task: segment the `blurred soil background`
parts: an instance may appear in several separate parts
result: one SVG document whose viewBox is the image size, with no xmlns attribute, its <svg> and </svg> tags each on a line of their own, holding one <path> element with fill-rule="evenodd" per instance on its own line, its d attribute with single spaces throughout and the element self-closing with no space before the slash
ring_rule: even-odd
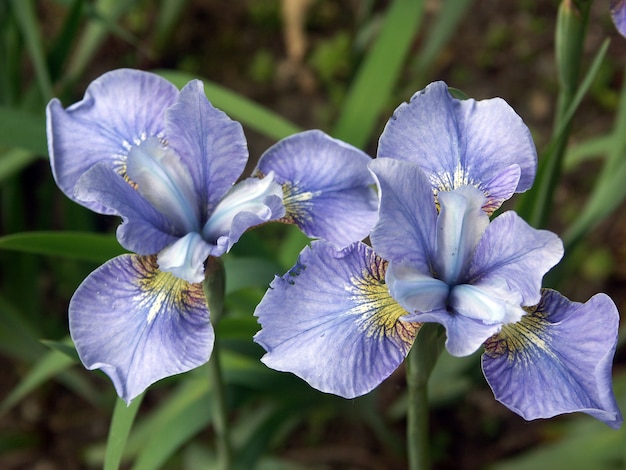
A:
<svg viewBox="0 0 626 470">
<path fill-rule="evenodd" d="M 353 75 L 366 51 L 389 2 L 369 0 L 284 2 L 306 4 L 308 8 L 284 8 L 279 0 L 190 0 L 167 43 L 155 44 L 152 37 L 159 1 L 145 0 L 120 22 L 126 34 L 110 36 L 76 87 L 74 101 L 80 99 L 87 84 L 102 73 L 115 68 L 178 69 L 214 81 L 261 104 L 303 128 L 320 128 L 328 131 L 337 116 Z M 539 151 L 545 147 L 550 134 L 557 90 L 554 50 L 554 33 L 558 2 L 475 0 L 450 40 L 427 71 L 419 68 L 419 57 L 411 55 L 393 97 L 365 150 L 375 157 L 378 135 L 394 108 L 432 80 L 441 80 L 477 99 L 501 96 L 517 111 L 532 130 Z M 0 434 L 11 435 L 13 440 L 0 449 L 0 469 L 70 470 L 83 468 L 83 450 L 91 443 L 105 439 L 111 415 L 81 400 L 57 382 L 49 382 L 0 419 Z M 561 420 L 526 422 L 495 401 L 477 366 L 472 369 L 474 386 L 456 401 L 436 403 L 431 422 L 435 469 L 479 469 L 550 441 Z M 402 469 L 406 463 L 360 421 L 342 417 L 321 417 L 317 423 L 295 429 L 276 452 L 306 469 Z M 560 288 L 571 300 L 584 301 L 600 290 L 612 296 L 621 312 L 626 312 L 626 208 L 624 204 L 578 248 L 580 263 Z M 619 36 L 611 22 L 607 2 L 597 0 L 593 6 L 583 63 L 587 65 L 606 37 L 612 38 L 607 58 L 590 92 L 573 121 L 572 145 L 610 130 L 624 75 L 626 39 Z M 590 160 L 567 173 L 559 188 L 550 227 L 558 233 L 580 211 L 598 164 Z M 60 1 L 42 0 L 36 4 L 44 35 L 56 36 L 65 8 Z M 381 386 L 373 403 L 386 417 L 394 412 L 388 408 L 405 386 L 402 368 Z M 0 355 L 0 398 L 10 392 L 26 371 L 17 364 Z M 66 335 L 66 310 L 71 288 L 50 293 L 50 314 L 59 325 L 58 338 Z M 23 173 L 28 188 L 51 179 L 48 163 L 42 159 Z M 246 128 L 253 163 L 273 141 Z M 422 28 L 427 30 L 440 6 L 438 0 L 429 1 Z M 145 399 L 145 408 L 158 406 L 160 390 L 155 390 Z M 626 354 L 622 348 L 616 359 L 616 372 L 626 369 Z M 53 289 L 54 281 L 43 277 L 32 288 Z M 109 381 L 88 371 L 97 387 L 110 387 Z M 404 436 L 403 419 L 393 422 L 398 436 Z M 419 34 L 411 49 L 419 51 L 424 34 Z M 208 430 L 201 438 L 211 439 Z"/>
</svg>

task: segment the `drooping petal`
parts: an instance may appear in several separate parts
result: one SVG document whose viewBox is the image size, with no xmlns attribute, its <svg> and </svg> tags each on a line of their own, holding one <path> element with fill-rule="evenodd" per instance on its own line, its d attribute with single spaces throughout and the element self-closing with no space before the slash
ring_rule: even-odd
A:
<svg viewBox="0 0 626 470">
<path fill-rule="evenodd" d="M 175 241 L 180 235 L 163 214 L 159 212 L 147 201 L 120 175 L 113 170 L 105 161 L 95 165 L 84 173 L 76 185 L 75 199 L 86 204 L 96 201 L 103 207 L 108 209 L 122 217 L 123 223 L 117 228 L 117 238 L 121 245 L 128 250 L 141 255 L 150 255 L 158 252 Z"/>
<path fill-rule="evenodd" d="M 609 297 L 603 294 L 596 295 L 584 304 L 570 301 L 555 291 L 544 290 L 540 304 L 529 310 L 528 314 L 518 323 L 505 326 L 500 333 L 489 340 L 485 345 L 486 351 L 482 358 L 483 372 L 497 400 L 527 420 L 546 418 L 565 413 L 584 412 L 604 422 L 612 428 L 620 428 L 623 419 L 612 392 L 611 368 L 616 346 L 619 315 L 615 305 Z"/>
<path fill-rule="evenodd" d="M 455 99 L 449 94 L 447 85 L 442 82 L 434 82 L 413 96 L 410 102 L 401 104 L 388 122 L 380 138 L 377 156 L 409 161 L 419 164 L 436 190 L 451 190 L 467 184 L 479 187 L 488 197 L 488 206 L 492 211 L 496 199 L 500 199 L 508 192 L 523 192 L 531 186 L 535 176 L 537 163 L 537 154 L 530 132 L 521 119 L 505 101 L 499 98 L 480 101 Z M 518 165 L 520 169 L 519 180 L 511 179 L 509 173 L 504 171 L 512 165 Z M 511 186 L 503 189 L 504 183 Z"/>
<path fill-rule="evenodd" d="M 130 148 L 151 136 L 161 136 L 164 129 L 164 111 L 177 100 L 178 91 L 171 83 L 156 75 L 138 70 L 120 69 L 103 74 L 89 85 L 82 100 L 64 110 L 58 99 L 52 99 L 46 108 L 48 145 L 53 174 L 58 186 L 68 197 L 99 213 L 114 214 L 111 209 L 103 206 L 97 200 L 79 201 L 75 199 L 74 188 L 81 175 L 97 162 L 105 162 L 121 174 L 125 173 L 126 157 Z"/>
<path fill-rule="evenodd" d="M 202 239 L 202 237 L 196 232 L 192 232 L 177 240 L 177 241 L 160 251 L 157 258 L 160 271 L 171 273 L 177 277 L 191 283 L 201 283 L 204 279 L 204 263 L 208 257 L 212 247 Z"/>
<path fill-rule="evenodd" d="M 391 262 L 409 265 L 417 272 L 430 275 L 436 247 L 436 233 L 437 211 L 431 186 L 423 172 L 416 164 L 388 159 L 376 159 L 369 165 L 377 180 L 380 196 L 379 219 L 370 236 L 373 248 L 379 256 Z"/>
<path fill-rule="evenodd" d="M 611 16 L 615 25 L 617 29 L 621 35 L 626 37 L 626 0 L 611 0 L 610 5 Z"/>
<path fill-rule="evenodd" d="M 200 231 L 200 221 L 199 206 L 192 178 L 187 168 L 183 165 L 178 156 L 170 147 L 164 147 L 156 138 L 149 138 L 144 142 L 131 148 L 127 160 L 127 175 L 136 186 L 137 191 L 171 222 L 176 227 L 183 232 Z"/>
<path fill-rule="evenodd" d="M 317 129 L 293 135 L 282 140 L 265 152 L 261 158 L 257 168 L 262 174 L 275 173 L 275 180 L 283 186 L 287 220 L 297 225 L 309 237 L 326 239 L 340 248 L 366 237 L 375 223 L 377 215 L 377 198 L 372 186 L 374 181 L 366 166 L 372 158 L 353 146 L 332 138 Z"/>
<path fill-rule="evenodd" d="M 484 232 L 489 223 L 489 216 L 481 209 L 486 199 L 481 191 L 471 186 L 463 186 L 452 191 L 443 191 L 438 193 L 438 199 L 440 206 L 440 210 L 437 220 L 436 236 L 437 240 L 437 255 L 434 261 L 434 267 L 440 278 L 450 285 L 457 284 L 461 275 L 465 274 L 467 267 Z"/>
<path fill-rule="evenodd" d="M 209 243 L 213 245 L 211 256 L 219 257 L 229 250 L 238 240 L 245 231 L 254 226 L 273 220 L 277 220 L 284 216 L 285 212 L 282 200 L 282 188 L 273 181 L 273 175 L 269 174 L 264 179 L 249 178 L 233 186 L 219 203 L 204 226 L 202 233 L 203 238 Z"/>
<path fill-rule="evenodd" d="M 133 255 L 122 255 L 111 260 L 90 274 L 79 287 L 70 302 L 69 311 L 70 332 L 82 362 L 89 369 L 100 369 L 110 377 L 119 396 L 128 403 L 153 383 L 163 378 L 190 370 L 208 361 L 213 347 L 214 336 L 201 284 L 191 284 L 158 270 L 155 257 L 144 257 Z"/>
<path fill-rule="evenodd" d="M 563 254 L 563 246 L 561 240 L 552 232 L 535 229 L 529 225 L 512 210 L 495 218 L 488 226 L 476 249 L 468 271 L 466 282 L 489 290 L 491 284 L 501 290 L 504 279 L 509 291 L 521 294 L 521 305 L 528 306 L 539 303 L 541 283 L 544 274 L 560 260 Z"/>
<path fill-rule="evenodd" d="M 365 394 L 374 388 L 394 371 L 407 355 L 420 324 L 398 321 L 406 313 L 389 295 L 384 282 L 386 263 L 364 244 L 356 243 L 340 251 L 325 241 L 314 241 L 310 248 L 304 249 L 296 266 L 281 278 L 276 277 L 255 312 L 263 328 L 255 337 L 255 341 L 263 346 L 268 353 L 261 360 L 271 368 L 296 374 L 316 389 L 349 398 Z"/>
<path fill-rule="evenodd" d="M 168 143 L 181 158 L 195 182 L 196 198 L 204 203 L 203 209 L 208 214 L 213 210 L 220 200 L 240 176 L 246 164 L 248 157 L 247 143 L 240 123 L 232 120 L 222 111 L 212 106 L 204 93 L 202 81 L 192 80 L 181 90 L 178 102 L 166 112 L 166 131 Z"/>
</svg>

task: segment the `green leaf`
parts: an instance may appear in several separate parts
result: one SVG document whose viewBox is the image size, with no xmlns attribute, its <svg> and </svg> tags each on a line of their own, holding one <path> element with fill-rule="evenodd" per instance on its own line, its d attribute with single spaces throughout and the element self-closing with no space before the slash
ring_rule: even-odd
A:
<svg viewBox="0 0 626 470">
<path fill-rule="evenodd" d="M 105 453 L 104 470 L 117 470 L 121 462 L 126 443 L 136 415 L 145 394 L 141 394 L 134 399 L 128 407 L 126 402 L 118 397 L 116 401 L 108 436 L 107 444 Z"/>
<path fill-rule="evenodd" d="M 0 144 L 9 147 L 18 147 L 25 150 L 28 150 L 38 155 L 47 155 L 46 130 L 46 123 L 44 113 L 36 114 L 8 107 L 0 107 Z M 0 158 L 0 165 L 4 165 L 4 161 L 5 155 Z"/>
<path fill-rule="evenodd" d="M 397 81 L 413 40 L 417 33 L 423 14 L 424 0 L 395 0 L 388 9 L 379 36 L 360 67 L 343 105 L 343 111 L 333 131 L 333 136 L 346 141 L 358 147 L 364 147 L 370 139 L 378 118 L 388 102 L 393 88 Z"/>
<path fill-rule="evenodd" d="M 71 259 L 101 263 L 125 252 L 114 237 L 110 235 L 76 232 L 24 232 L 0 237 L 0 249 L 17 251 L 52 256 L 59 256 Z"/>
<path fill-rule="evenodd" d="M 0 404 L 0 416 L 10 409 L 28 394 L 50 379 L 54 377 L 75 364 L 75 361 L 69 358 L 66 354 L 53 350 L 43 356 L 30 371 L 21 381 L 4 399 Z"/>
<path fill-rule="evenodd" d="M 269 260 L 261 258 L 238 258 L 225 256 L 224 261 L 226 272 L 226 293 L 228 294 L 247 287 L 258 287 L 267 288 L 273 278 L 281 269 L 278 264 Z"/>
<path fill-rule="evenodd" d="M 32 1 L 30 0 L 11 0 L 11 4 L 12 8 L 29 51 L 43 100 L 47 101 L 53 97 L 52 85 L 46 62 L 38 23 Z"/>
<path fill-rule="evenodd" d="M 37 159 L 37 155 L 29 151 L 28 151 L 17 148 L 8 151 L 1 155 L 0 156 L 0 182 L 18 173 L 28 166 Z"/>
<path fill-rule="evenodd" d="M 260 105 L 233 91 L 207 80 L 203 80 L 206 94 L 212 104 L 226 113 L 232 118 L 272 139 L 278 140 L 301 131 L 297 126 Z M 190 74 L 171 70 L 156 70 L 155 72 L 181 88 L 191 80 L 198 78 Z"/>
</svg>

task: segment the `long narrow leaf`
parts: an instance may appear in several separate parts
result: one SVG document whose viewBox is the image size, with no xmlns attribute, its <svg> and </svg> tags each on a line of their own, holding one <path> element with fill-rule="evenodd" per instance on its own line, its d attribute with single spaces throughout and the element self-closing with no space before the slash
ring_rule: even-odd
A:
<svg viewBox="0 0 626 470">
<path fill-rule="evenodd" d="M 45 129 L 45 117 L 42 110 L 41 114 L 35 114 L 8 107 L 0 107 L 0 145 L 11 147 L 17 147 L 28 150 L 39 155 L 47 155 L 47 149 Z"/>
<path fill-rule="evenodd" d="M 11 6 L 16 17 L 30 53 L 40 90 L 44 101 L 51 99 L 53 95 L 51 78 L 48 71 L 39 28 L 34 9 L 32 0 L 11 0 Z"/>
<path fill-rule="evenodd" d="M 301 131 L 298 127 L 260 105 L 237 93 L 204 79 L 205 92 L 212 104 L 224 111 L 231 117 L 239 121 L 243 124 L 271 138 L 278 140 Z M 157 70 L 156 72 L 176 85 L 181 88 L 192 79 L 199 78 L 190 74 L 171 70 Z"/>
<path fill-rule="evenodd" d="M 99 234 L 76 232 L 24 232 L 0 237 L 0 249 L 9 250 L 53 256 L 59 256 L 71 259 L 101 263 L 125 252 L 113 236 Z"/>
<path fill-rule="evenodd" d="M 121 462 L 126 443 L 136 415 L 145 394 L 141 394 L 133 400 L 133 401 L 128 407 L 122 399 L 117 398 L 109 431 L 106 449 L 105 453 L 104 470 L 117 470 Z"/>
<path fill-rule="evenodd" d="M 362 148 L 369 140 L 381 112 L 388 103 L 391 92 L 398 79 L 402 66 L 405 62 L 413 40 L 416 35 L 423 15 L 424 0 L 395 0 L 389 8 L 377 40 L 365 59 L 358 72 L 343 106 L 343 111 L 333 131 L 333 136 Z"/>
</svg>

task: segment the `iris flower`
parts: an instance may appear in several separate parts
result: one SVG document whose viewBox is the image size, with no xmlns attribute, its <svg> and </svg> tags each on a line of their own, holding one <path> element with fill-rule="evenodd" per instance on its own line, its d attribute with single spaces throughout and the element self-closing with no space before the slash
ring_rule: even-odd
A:
<svg viewBox="0 0 626 470">
<path fill-rule="evenodd" d="M 611 0 L 610 5 L 610 10 L 612 19 L 617 29 L 622 36 L 626 36 L 626 0 Z"/>
<path fill-rule="evenodd" d="M 241 125 L 216 108 L 206 99 L 201 81 L 191 81 L 180 91 L 158 75 L 134 70 L 118 70 L 104 74 L 89 85 L 82 100 L 65 109 L 56 98 L 47 107 L 47 131 L 53 175 L 59 187 L 74 201 L 96 212 L 123 218 L 116 235 L 121 245 L 131 253 L 110 260 L 87 277 L 74 294 L 69 307 L 70 332 L 82 361 L 88 369 L 101 369 L 111 378 L 119 396 L 129 402 L 158 379 L 193 369 L 209 360 L 215 335 L 202 286 L 207 258 L 223 256 L 249 228 L 273 220 L 297 222 L 309 236 L 325 238 L 340 248 L 366 235 L 376 219 L 376 199 L 367 165 L 370 160 L 363 152 L 333 139 L 319 131 L 297 134 L 269 149 L 255 176 L 236 183 L 248 160 L 247 146 Z M 345 211 L 356 211 L 362 218 L 334 232 L 330 220 L 345 217 Z M 321 168 L 334 168 L 317 179 L 293 170 L 305 164 L 313 174 Z M 294 154 L 289 152 L 294 141 L 309 150 Z"/>
<path fill-rule="evenodd" d="M 616 345 L 618 313 L 611 299 L 601 293 L 585 304 L 572 303 L 554 291 L 541 291 L 542 276 L 563 257 L 562 243 L 554 233 L 532 228 L 511 210 L 489 220 L 489 214 L 514 193 L 531 187 L 537 159 L 527 127 L 503 100 L 453 100 L 444 83 L 434 83 L 397 109 L 380 138 L 378 158 L 369 165 L 379 188 L 379 219 L 371 234 L 371 248 L 360 241 L 340 250 L 321 240 L 303 251 L 297 264 L 285 276 L 276 278 L 255 313 L 263 327 L 254 339 L 268 351 L 261 360 L 271 368 L 294 373 L 319 390 L 350 398 L 369 392 L 393 372 L 405 358 L 424 321 L 439 323 L 447 330 L 446 348 L 453 356 L 469 356 L 484 344 L 483 371 L 498 400 L 527 419 L 583 410 L 615 428 L 623 421 L 611 390 L 611 364 Z"/>
</svg>

